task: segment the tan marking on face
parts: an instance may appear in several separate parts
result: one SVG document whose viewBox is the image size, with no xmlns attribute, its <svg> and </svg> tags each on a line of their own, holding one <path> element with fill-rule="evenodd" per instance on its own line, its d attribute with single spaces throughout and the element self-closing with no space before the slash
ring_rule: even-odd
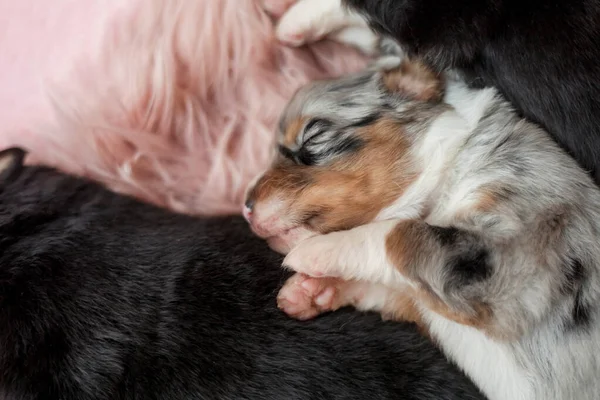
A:
<svg viewBox="0 0 600 400">
<path fill-rule="evenodd" d="M 427 230 L 421 221 L 401 221 L 388 235 L 386 241 L 386 251 L 389 259 L 398 270 L 409 279 L 415 279 L 415 273 L 411 269 L 417 259 L 434 246 Z M 474 314 L 468 314 L 454 310 L 447 304 L 430 288 L 421 282 L 421 287 L 413 289 L 413 297 L 426 307 L 450 320 L 479 329 L 489 334 L 497 335 L 491 328 L 493 316 L 491 308 L 483 303 L 471 304 Z"/>
<path fill-rule="evenodd" d="M 410 144 L 399 124 L 389 119 L 382 119 L 356 132 L 366 145 L 355 153 L 340 158 L 326 167 L 315 169 L 311 176 L 312 184 L 305 189 L 295 203 L 295 207 L 313 210 L 314 215 L 310 222 L 311 227 L 322 234 L 336 230 L 347 229 L 373 221 L 379 212 L 398 198 L 416 177 L 410 154 Z"/>
<path fill-rule="evenodd" d="M 380 211 L 396 200 L 417 177 L 410 153 L 410 144 L 400 124 L 390 119 L 381 119 L 368 126 L 361 128 L 355 133 L 366 144 L 356 152 L 343 155 L 330 164 L 323 166 L 309 166 L 297 165 L 288 160 L 279 158 L 249 192 L 249 198 L 255 200 L 256 208 L 274 198 L 281 200 L 285 205 L 280 211 L 281 217 L 301 223 L 306 223 L 309 228 L 322 234 L 338 230 L 347 229 L 373 221 Z M 300 124 L 299 119 L 285 132 L 293 132 Z"/>
<path fill-rule="evenodd" d="M 249 190 L 246 197 L 248 199 L 254 200 L 253 217 L 253 222 L 262 225 L 273 218 L 286 219 L 281 225 L 292 227 L 301 223 L 297 218 L 301 218 L 301 215 L 292 215 L 286 212 L 293 204 L 298 195 L 310 182 L 310 174 L 307 174 L 307 167 L 295 165 L 290 160 L 280 160 L 276 165 L 265 172 Z M 269 232 L 264 231 L 265 229 L 269 230 L 271 228 L 258 226 L 263 236 L 266 237 L 273 235 L 278 235 L 282 233 L 277 231 Z M 276 205 L 275 210 L 272 206 Z"/>
<path fill-rule="evenodd" d="M 291 148 L 295 147 L 297 138 L 301 133 L 304 126 L 307 120 L 307 117 L 300 117 L 295 119 L 290 123 L 288 124 L 284 133 L 284 138 L 282 144 L 287 147 Z"/>
<path fill-rule="evenodd" d="M 403 61 L 397 68 L 385 72 L 383 78 L 384 85 L 392 92 L 402 92 L 417 100 L 424 101 L 441 101 L 443 94 L 443 81 L 440 75 L 437 74 L 420 62 L 415 62 Z"/>
</svg>

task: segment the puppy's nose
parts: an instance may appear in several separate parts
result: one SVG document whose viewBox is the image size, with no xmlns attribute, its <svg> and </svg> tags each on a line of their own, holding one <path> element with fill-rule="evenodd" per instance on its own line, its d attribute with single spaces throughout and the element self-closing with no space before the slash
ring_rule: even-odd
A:
<svg viewBox="0 0 600 400">
<path fill-rule="evenodd" d="M 249 222 L 250 222 L 252 212 L 253 206 L 254 208 L 255 201 L 251 199 L 247 199 L 245 203 L 243 209 L 243 215 L 245 219 Z"/>
</svg>

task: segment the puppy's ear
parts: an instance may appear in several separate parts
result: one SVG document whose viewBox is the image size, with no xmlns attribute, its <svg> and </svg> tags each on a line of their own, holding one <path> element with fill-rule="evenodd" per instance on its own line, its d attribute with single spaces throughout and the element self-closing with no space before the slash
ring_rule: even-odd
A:
<svg viewBox="0 0 600 400">
<path fill-rule="evenodd" d="M 442 100 L 444 92 L 444 83 L 442 77 L 426 66 L 421 62 L 404 59 L 396 67 L 383 69 L 383 84 L 390 92 L 401 94 L 415 100 L 430 102 L 438 102 Z"/>
<path fill-rule="evenodd" d="M 13 147 L 0 151 L 0 185 L 15 178 L 22 170 L 24 166 L 24 159 L 27 153 L 23 148 Z"/>
</svg>

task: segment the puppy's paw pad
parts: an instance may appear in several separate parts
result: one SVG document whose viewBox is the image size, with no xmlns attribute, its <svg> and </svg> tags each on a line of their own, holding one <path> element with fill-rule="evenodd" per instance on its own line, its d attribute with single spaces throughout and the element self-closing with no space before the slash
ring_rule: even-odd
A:
<svg viewBox="0 0 600 400">
<path fill-rule="evenodd" d="M 279 308 L 291 317 L 301 320 L 305 320 L 313 318 L 322 313 L 339 308 L 338 299 L 339 292 L 338 288 L 339 280 L 330 278 L 319 279 L 317 278 L 311 278 L 302 274 L 296 274 L 286 282 L 279 294 L 277 300 Z"/>
</svg>

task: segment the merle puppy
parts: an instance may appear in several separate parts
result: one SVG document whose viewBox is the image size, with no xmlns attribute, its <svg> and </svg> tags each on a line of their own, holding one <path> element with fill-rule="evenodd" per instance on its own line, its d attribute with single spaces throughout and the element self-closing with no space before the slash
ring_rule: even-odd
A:
<svg viewBox="0 0 600 400">
<path fill-rule="evenodd" d="M 274 297 L 287 276 L 280 268 L 281 259 L 249 231 L 242 218 L 196 218 L 175 214 L 108 191 L 99 185 L 43 167 L 23 167 L 24 151 L 13 148 L 0 152 L 0 400 L 240 399 L 312 399 L 483 399 L 474 386 L 410 325 L 383 322 L 379 316 L 343 310 L 306 323 L 292 320 L 277 309 Z"/>
<path fill-rule="evenodd" d="M 266 8 L 275 9 L 294 4 L 283 16 L 278 27 L 278 38 L 296 46 L 330 34 L 336 39 L 368 51 L 374 47 L 362 34 L 355 35 L 364 17 L 375 30 L 400 42 L 409 56 L 417 56 L 439 71 L 450 68 L 461 71 L 466 79 L 475 86 L 495 86 L 528 119 L 543 126 L 563 148 L 567 150 L 600 184 L 600 48 L 600 0 L 305 0 L 264 0 Z M 354 12 L 349 12 L 344 6 L 349 6 Z"/>
</svg>

